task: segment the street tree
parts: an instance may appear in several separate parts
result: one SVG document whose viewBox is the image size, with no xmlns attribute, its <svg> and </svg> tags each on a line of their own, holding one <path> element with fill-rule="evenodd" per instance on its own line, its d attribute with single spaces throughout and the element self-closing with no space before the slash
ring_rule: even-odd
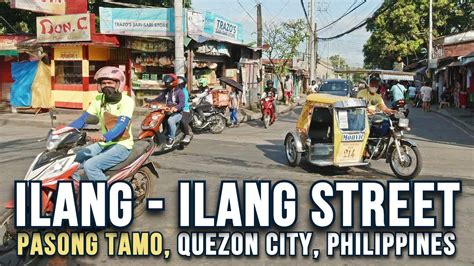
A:
<svg viewBox="0 0 474 266">
<path fill-rule="evenodd" d="M 279 24 L 275 23 L 265 24 L 263 35 L 264 42 L 269 46 L 269 49 L 265 50 L 264 54 L 269 60 L 279 80 L 281 85 L 282 85 L 282 78 L 289 72 L 289 66 L 293 59 L 298 53 L 298 49 L 302 43 L 308 36 L 307 23 L 302 19 L 298 19 L 296 20 L 290 20 Z M 283 86 L 279 86 L 281 87 L 283 90 Z"/>
<path fill-rule="evenodd" d="M 334 70 L 344 70 L 348 68 L 349 67 L 347 63 L 345 58 L 338 54 L 328 57 Z M 348 78 L 348 74 L 344 75 L 345 78 Z"/>
<path fill-rule="evenodd" d="M 367 29 L 371 34 L 363 49 L 365 67 L 370 68 L 392 69 L 394 62 L 400 62 L 409 63 L 412 61 L 426 58 L 429 28 L 429 0 L 421 0 L 417 1 L 411 0 L 385 0 L 381 7 L 375 13 L 376 18 L 367 24 Z M 438 0 L 433 2 L 433 37 L 437 37 L 465 31 L 471 29 L 474 25 L 474 21 L 473 4 L 467 1 Z M 381 11 L 390 6 L 383 14 Z"/>
</svg>

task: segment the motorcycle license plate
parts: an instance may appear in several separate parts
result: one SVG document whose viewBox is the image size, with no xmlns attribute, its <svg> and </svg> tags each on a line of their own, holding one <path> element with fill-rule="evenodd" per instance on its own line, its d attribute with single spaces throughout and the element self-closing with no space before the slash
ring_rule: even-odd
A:
<svg viewBox="0 0 474 266">
<path fill-rule="evenodd" d="M 336 162 L 342 163 L 351 162 L 359 162 L 360 160 L 360 155 L 362 150 L 362 146 L 360 142 L 348 142 L 344 143 L 341 143 L 336 158 Z"/>
</svg>

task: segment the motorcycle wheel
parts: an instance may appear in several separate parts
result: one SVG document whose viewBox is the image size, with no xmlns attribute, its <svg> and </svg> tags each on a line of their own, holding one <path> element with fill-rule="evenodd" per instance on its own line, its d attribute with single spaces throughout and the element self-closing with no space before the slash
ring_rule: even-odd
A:
<svg viewBox="0 0 474 266">
<path fill-rule="evenodd" d="M 154 176 L 148 167 L 142 167 L 130 178 L 128 180 L 131 184 L 133 188 L 134 192 L 135 199 L 134 204 L 134 217 L 139 217 L 145 211 L 146 207 L 146 200 L 150 195 L 153 188 L 153 184 Z"/>
<path fill-rule="evenodd" d="M 1 254 L 10 250 L 16 247 L 16 233 L 14 227 L 14 210 L 12 209 L 6 209 L 0 216 L 0 254 Z"/>
<path fill-rule="evenodd" d="M 421 172 L 422 166 L 422 159 L 421 154 L 417 147 L 410 146 L 402 143 L 400 147 L 403 161 L 401 161 L 395 148 L 390 157 L 390 167 L 393 172 L 397 177 L 405 180 L 409 180 L 415 178 Z"/>
<path fill-rule="evenodd" d="M 218 115 L 215 115 L 208 118 L 209 120 L 210 126 L 209 124 L 210 132 L 213 134 L 218 134 L 222 133 L 225 128 L 226 124 L 226 122 L 224 118 L 222 116 Z"/>
<path fill-rule="evenodd" d="M 270 126 L 271 118 L 268 114 L 265 114 L 263 118 L 265 128 L 268 128 Z"/>
</svg>

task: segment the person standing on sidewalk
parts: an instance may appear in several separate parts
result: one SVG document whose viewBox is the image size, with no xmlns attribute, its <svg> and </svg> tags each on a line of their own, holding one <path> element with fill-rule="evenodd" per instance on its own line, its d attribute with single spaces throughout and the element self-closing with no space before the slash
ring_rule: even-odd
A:
<svg viewBox="0 0 474 266">
<path fill-rule="evenodd" d="M 429 82 L 426 82 L 424 86 L 421 87 L 420 92 L 422 99 L 422 107 L 423 111 L 431 112 L 430 111 L 430 105 L 432 94 L 433 89 L 429 86 Z"/>
<path fill-rule="evenodd" d="M 230 114 L 230 119 L 231 125 L 228 127 L 235 127 L 239 126 L 238 113 L 238 111 L 240 103 L 240 91 L 233 87 L 231 87 L 231 90 L 229 95 L 230 97 L 230 108 L 229 106 Z"/>
<path fill-rule="evenodd" d="M 286 78 L 284 84 L 284 89 L 285 105 L 289 105 L 291 101 L 291 99 L 293 88 L 293 81 L 291 80 L 289 75 L 286 75 Z"/>
</svg>

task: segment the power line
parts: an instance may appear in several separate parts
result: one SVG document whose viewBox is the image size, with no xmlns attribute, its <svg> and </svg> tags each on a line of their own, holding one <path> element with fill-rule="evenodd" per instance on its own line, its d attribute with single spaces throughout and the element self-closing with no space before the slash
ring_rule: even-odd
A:
<svg viewBox="0 0 474 266">
<path fill-rule="evenodd" d="M 311 31 L 312 34 L 313 31 L 312 26 L 310 20 L 308 16 L 308 14 L 306 10 L 306 8 L 304 4 L 303 0 L 300 0 L 300 2 L 304 12 L 308 25 L 308 26 Z"/>
<path fill-rule="evenodd" d="M 241 0 L 237 0 L 237 1 L 239 5 L 252 20 L 256 23 L 258 22 L 252 17 L 252 16 L 245 8 L 240 1 Z"/>
<path fill-rule="evenodd" d="M 361 3 L 354 7 L 355 8 L 350 9 L 354 4 L 350 5 L 352 6 L 348 8 L 351 10 L 346 11 L 343 15 L 327 25 L 321 28 L 316 30 L 316 31 L 320 31 L 325 29 L 333 25 L 351 13 L 367 2 L 366 0 L 363 0 Z"/>
<path fill-rule="evenodd" d="M 379 16 L 392 7 L 396 4 L 396 1 L 393 2 L 389 4 L 379 12 L 368 18 L 349 30 L 340 34 L 330 37 L 322 38 L 318 37 L 317 39 L 321 41 L 326 41 L 336 39 L 348 34 L 356 30 L 357 30 L 366 25 L 370 22 L 374 20 Z"/>
</svg>

